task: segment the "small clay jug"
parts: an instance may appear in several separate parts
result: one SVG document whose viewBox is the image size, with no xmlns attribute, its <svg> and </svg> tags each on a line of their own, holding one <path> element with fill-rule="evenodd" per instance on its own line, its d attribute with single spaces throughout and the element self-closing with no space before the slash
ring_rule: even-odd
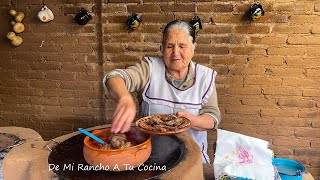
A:
<svg viewBox="0 0 320 180">
<path fill-rule="evenodd" d="M 92 17 L 88 11 L 83 8 L 81 8 L 79 13 L 77 13 L 75 17 L 75 21 L 80 25 L 84 25 L 88 23 L 92 18 Z"/>
</svg>

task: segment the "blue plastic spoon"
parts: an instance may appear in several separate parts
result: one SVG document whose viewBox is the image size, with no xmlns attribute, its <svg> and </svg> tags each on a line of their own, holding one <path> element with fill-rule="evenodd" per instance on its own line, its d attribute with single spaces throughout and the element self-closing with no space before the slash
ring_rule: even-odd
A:
<svg viewBox="0 0 320 180">
<path fill-rule="evenodd" d="M 105 142 L 101 139 L 91 133 L 87 131 L 82 128 L 78 128 L 79 131 L 93 139 L 102 144 L 105 144 Z"/>
</svg>

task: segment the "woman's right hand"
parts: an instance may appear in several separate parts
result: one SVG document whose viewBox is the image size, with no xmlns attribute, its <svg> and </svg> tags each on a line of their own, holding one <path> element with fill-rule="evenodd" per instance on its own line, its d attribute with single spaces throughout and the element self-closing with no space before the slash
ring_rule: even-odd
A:
<svg viewBox="0 0 320 180">
<path fill-rule="evenodd" d="M 136 115 L 136 103 L 135 103 L 133 98 L 130 93 L 127 94 L 122 96 L 118 99 L 115 111 L 113 115 L 112 121 L 112 125 L 111 132 L 115 133 L 119 133 L 119 132 L 123 133 L 129 131 L 132 123 Z"/>
</svg>

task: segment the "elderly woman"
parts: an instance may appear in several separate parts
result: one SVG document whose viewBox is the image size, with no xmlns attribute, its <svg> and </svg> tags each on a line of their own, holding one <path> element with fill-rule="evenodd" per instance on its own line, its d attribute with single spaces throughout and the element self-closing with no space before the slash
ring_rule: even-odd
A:
<svg viewBox="0 0 320 180">
<path fill-rule="evenodd" d="M 211 163 L 207 154 L 207 130 L 217 128 L 221 118 L 220 112 L 218 107 L 216 90 L 214 80 L 215 80 L 216 72 L 209 68 L 192 62 L 192 57 L 194 56 L 195 44 L 195 33 L 194 29 L 187 21 L 176 20 L 167 24 L 164 30 L 163 36 L 162 49 L 163 57 L 158 58 L 152 57 L 146 57 L 143 61 L 125 69 L 117 69 L 108 73 L 105 77 L 103 82 L 107 87 L 110 97 L 116 101 L 116 108 L 113 117 L 111 130 L 116 133 L 120 132 L 122 133 L 128 131 L 136 115 L 136 104 L 130 92 L 138 92 L 138 98 L 140 106 L 139 111 L 139 116 L 142 117 L 158 114 L 167 114 L 174 113 L 179 117 L 184 117 L 190 120 L 192 127 L 187 132 L 195 141 L 199 145 L 203 155 L 202 159 L 203 163 Z"/>
</svg>

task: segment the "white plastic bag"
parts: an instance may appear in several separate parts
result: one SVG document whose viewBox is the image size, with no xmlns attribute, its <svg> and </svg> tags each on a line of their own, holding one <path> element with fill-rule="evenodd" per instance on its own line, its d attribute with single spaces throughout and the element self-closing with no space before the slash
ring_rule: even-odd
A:
<svg viewBox="0 0 320 180">
<path fill-rule="evenodd" d="M 272 159 L 273 155 L 272 150 L 268 149 L 269 143 L 263 140 L 224 130 L 218 129 L 217 132 L 217 144 L 215 153 L 214 166 L 214 174 L 216 179 L 224 179 L 227 175 L 229 178 L 242 179 L 269 180 L 277 179 L 277 174 L 272 163 Z"/>
</svg>

